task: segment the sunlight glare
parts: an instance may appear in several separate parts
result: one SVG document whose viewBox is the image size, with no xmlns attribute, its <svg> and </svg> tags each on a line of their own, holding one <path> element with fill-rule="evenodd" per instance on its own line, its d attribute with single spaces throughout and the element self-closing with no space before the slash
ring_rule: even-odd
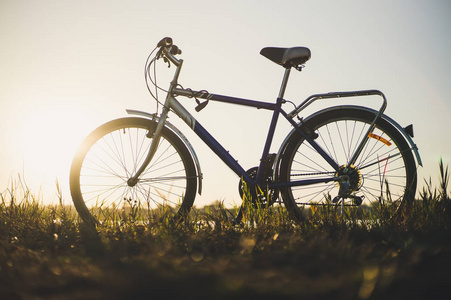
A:
<svg viewBox="0 0 451 300">
<path fill-rule="evenodd" d="M 21 154 L 23 157 L 22 175 L 30 186 L 35 189 L 39 188 L 54 194 L 56 191 L 56 180 L 63 190 L 63 194 L 67 196 L 68 190 L 68 180 L 70 167 L 72 159 L 78 147 L 83 139 L 94 127 L 95 122 L 88 120 L 96 120 L 93 116 L 79 110 L 64 108 L 43 108 L 38 111 L 32 113 L 26 113 L 19 131 L 19 135 L 21 142 Z M 48 197 L 44 197 L 46 201 Z"/>
</svg>

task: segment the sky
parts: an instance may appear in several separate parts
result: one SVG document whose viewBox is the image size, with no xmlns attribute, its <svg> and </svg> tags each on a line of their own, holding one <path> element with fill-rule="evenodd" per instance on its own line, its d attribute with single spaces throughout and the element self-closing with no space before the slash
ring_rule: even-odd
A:
<svg viewBox="0 0 451 300">
<path fill-rule="evenodd" d="M 98 126 L 112 119 L 126 116 L 126 108 L 154 113 L 156 106 L 145 86 L 143 69 L 147 56 L 161 38 L 169 35 L 183 51 L 184 66 L 179 81 L 184 87 L 263 101 L 274 101 L 279 91 L 283 69 L 258 54 L 266 46 L 286 47 L 303 46 L 310 48 L 312 57 L 302 72 L 292 72 L 285 98 L 299 104 L 311 94 L 338 91 L 380 89 L 388 99 L 387 114 L 403 126 L 414 124 L 415 139 L 425 166 L 418 169 L 420 188 L 423 180 L 431 178 L 435 184 L 439 176 L 438 163 L 441 157 L 446 165 L 451 163 L 450 127 L 451 123 L 451 34 L 451 3 L 447 0 L 399 0 L 289 1 L 243 0 L 221 1 L 204 0 L 142 1 L 67 1 L 63 0 L 47 1 L 0 0 L 0 192 L 4 191 L 20 178 L 25 180 L 34 193 L 50 194 L 45 199 L 55 198 L 56 180 L 62 188 L 64 200 L 70 202 L 68 179 L 71 160 L 83 138 Z M 181 102 L 246 169 L 258 165 L 270 117 L 268 113 L 249 108 L 212 103 L 199 113 L 194 111 L 195 103 L 191 98 Z M 190 130 L 174 116 L 170 120 L 189 138 L 199 158 L 204 176 L 202 196 L 196 198 L 195 205 L 199 207 L 217 200 L 230 204 L 239 204 L 238 179 Z M 274 140 L 272 152 L 276 152 L 290 128 L 282 123 Z M 357 103 L 375 108 L 380 106 L 379 98 L 371 98 Z M 164 87 L 171 70 L 163 68 L 159 83 Z M 324 103 L 308 109 L 306 115 L 324 107 Z M 343 100 L 331 100 L 327 105 L 348 104 Z"/>
</svg>

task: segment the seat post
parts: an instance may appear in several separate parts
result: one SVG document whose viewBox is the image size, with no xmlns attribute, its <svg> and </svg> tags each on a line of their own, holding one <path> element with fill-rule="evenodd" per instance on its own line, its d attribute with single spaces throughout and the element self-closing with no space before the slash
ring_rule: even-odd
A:
<svg viewBox="0 0 451 300">
<path fill-rule="evenodd" d="M 292 68 L 286 68 L 285 71 L 281 87 L 279 93 L 278 97 L 279 99 L 283 99 L 284 95 L 287 85 L 291 69 Z"/>
</svg>

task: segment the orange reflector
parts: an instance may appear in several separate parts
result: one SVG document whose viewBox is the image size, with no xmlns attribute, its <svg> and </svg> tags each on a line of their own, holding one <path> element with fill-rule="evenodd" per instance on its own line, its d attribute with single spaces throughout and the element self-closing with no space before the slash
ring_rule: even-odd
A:
<svg viewBox="0 0 451 300">
<path fill-rule="evenodd" d="M 382 137 L 372 133 L 370 133 L 369 132 L 368 137 L 373 138 L 382 142 L 388 146 L 392 145 L 390 144 L 392 143 L 387 140 L 383 138 Z"/>
</svg>

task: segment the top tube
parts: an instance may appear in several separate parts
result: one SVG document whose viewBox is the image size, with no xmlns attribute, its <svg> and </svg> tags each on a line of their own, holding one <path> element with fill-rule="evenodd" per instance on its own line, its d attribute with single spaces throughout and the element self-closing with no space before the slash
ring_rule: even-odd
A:
<svg viewBox="0 0 451 300">
<path fill-rule="evenodd" d="M 221 102 L 246 106 L 253 107 L 260 109 L 275 110 L 277 106 L 277 104 L 240 98 L 233 97 L 215 94 L 203 93 L 186 89 L 174 88 L 172 91 L 175 96 L 178 95 L 188 97 L 193 97 L 194 95 L 198 98 Z"/>
</svg>

